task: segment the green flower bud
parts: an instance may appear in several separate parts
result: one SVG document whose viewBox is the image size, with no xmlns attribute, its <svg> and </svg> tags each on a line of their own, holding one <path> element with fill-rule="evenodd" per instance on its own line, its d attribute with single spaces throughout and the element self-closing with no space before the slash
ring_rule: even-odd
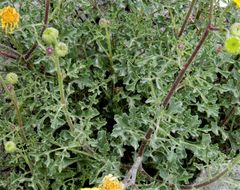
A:
<svg viewBox="0 0 240 190">
<path fill-rule="evenodd" d="M 66 56 L 68 53 L 68 47 L 65 43 L 61 42 L 59 42 L 55 47 L 55 52 L 57 56 L 62 57 Z"/>
<path fill-rule="evenodd" d="M 17 149 L 16 144 L 12 141 L 7 141 L 4 145 L 5 151 L 8 153 L 12 153 L 16 151 Z"/>
<path fill-rule="evenodd" d="M 99 26 L 103 28 L 109 27 L 111 23 L 109 20 L 102 18 L 99 20 Z"/>
<path fill-rule="evenodd" d="M 17 83 L 18 82 L 18 78 L 17 74 L 16 74 L 12 72 L 11 72 L 7 74 L 5 79 L 8 84 L 12 84 L 12 85 Z"/>
<path fill-rule="evenodd" d="M 240 37 L 240 23 L 234 23 L 230 28 L 230 33 L 234 36 Z"/>
<path fill-rule="evenodd" d="M 236 54 L 235 55 L 240 53 L 240 39 L 238 37 L 232 36 L 230 37 L 225 40 L 224 46 L 226 51 L 232 54 Z"/>
<path fill-rule="evenodd" d="M 52 27 L 48 27 L 50 28 L 46 28 L 43 33 L 42 38 L 45 43 L 49 45 L 53 45 L 57 43 L 58 36 L 59 34 L 58 30 Z"/>
</svg>

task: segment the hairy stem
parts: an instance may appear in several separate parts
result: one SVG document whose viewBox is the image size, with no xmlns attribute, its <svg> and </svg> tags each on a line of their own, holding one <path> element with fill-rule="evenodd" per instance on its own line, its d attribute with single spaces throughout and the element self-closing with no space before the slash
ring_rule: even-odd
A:
<svg viewBox="0 0 240 190">
<path fill-rule="evenodd" d="M 193 61 L 203 44 L 207 38 L 210 30 L 210 25 L 209 23 L 205 30 L 204 35 L 203 33 L 202 37 L 197 45 L 194 50 L 187 62 L 180 71 L 177 76 L 174 82 L 167 95 L 164 99 L 162 104 L 164 108 L 165 107 L 167 106 L 171 98 L 175 92 L 179 84 L 182 80 L 185 75 L 186 72 L 189 67 Z"/>
<path fill-rule="evenodd" d="M 48 24 L 49 17 L 48 19 L 49 15 L 50 4 L 50 0 L 46 0 L 45 3 L 45 13 L 44 20 L 44 24 L 40 33 L 40 36 L 42 36 L 42 35 Z"/>
<path fill-rule="evenodd" d="M 200 188 L 205 187 L 215 182 L 221 178 L 225 176 L 231 172 L 234 166 L 238 164 L 240 161 L 240 155 L 238 155 L 228 166 L 227 168 L 220 173 L 209 179 L 204 182 L 200 183 L 201 184 L 189 185 L 184 185 L 180 187 L 185 190 L 189 189 L 198 188 L 196 189 Z"/>
<path fill-rule="evenodd" d="M 74 130 L 74 126 L 70 116 L 69 115 L 67 104 L 64 92 L 63 77 L 60 67 L 59 62 L 59 57 L 55 56 L 52 57 L 55 67 L 56 71 L 57 71 L 58 83 L 59 90 L 60 94 L 60 100 L 62 105 L 61 105 L 63 109 L 67 122 L 72 132 Z"/>
<path fill-rule="evenodd" d="M 19 152 L 25 161 L 28 166 L 30 171 L 32 174 L 33 176 L 34 174 L 34 166 L 30 159 L 30 158 L 26 151 L 22 146 L 20 150 L 19 148 Z M 41 190 L 45 190 L 45 189 L 41 182 L 39 180 L 36 184 L 35 180 L 33 180 L 32 183 L 34 183 L 35 186 L 39 186 L 39 189 Z"/>
<path fill-rule="evenodd" d="M 107 40 L 108 54 L 110 64 L 111 70 L 112 74 L 113 72 L 113 55 L 112 51 L 111 38 L 111 34 L 108 27 L 105 27 L 106 38 Z"/>
<path fill-rule="evenodd" d="M 7 93 L 11 100 L 13 104 L 16 114 L 16 116 L 19 128 L 20 134 L 25 144 L 27 143 L 27 140 L 24 132 L 22 116 L 20 110 L 19 105 L 15 92 L 14 87 L 12 87 L 11 91 L 7 86 L 4 80 L 0 74 L 0 82 L 4 89 L 6 93 Z"/>
<path fill-rule="evenodd" d="M 194 5 L 196 1 L 197 0 L 192 0 L 191 4 L 188 11 L 186 15 L 183 23 L 180 29 L 180 30 L 177 35 L 178 37 L 182 37 L 180 36 L 182 35 L 188 21 L 193 9 Z"/>
<path fill-rule="evenodd" d="M 0 56 L 13 59 L 17 59 L 17 56 L 16 55 L 9 52 L 4 51 L 0 51 Z"/>
</svg>

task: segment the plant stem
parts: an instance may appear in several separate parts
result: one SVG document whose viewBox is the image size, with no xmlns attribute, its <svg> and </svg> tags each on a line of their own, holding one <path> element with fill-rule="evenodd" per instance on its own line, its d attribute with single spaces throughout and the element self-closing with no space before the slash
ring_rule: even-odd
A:
<svg viewBox="0 0 240 190">
<path fill-rule="evenodd" d="M 171 98 L 175 92 L 179 84 L 182 80 L 188 68 L 193 61 L 197 54 L 200 49 L 207 38 L 209 33 L 212 29 L 213 28 L 211 24 L 212 20 L 213 4 L 213 0 L 211 0 L 210 7 L 210 13 L 208 17 L 208 24 L 206 28 L 205 29 L 204 33 L 201 38 L 191 55 L 187 62 L 184 66 L 180 71 L 177 76 L 172 86 L 167 95 L 164 99 L 162 104 L 164 108 L 167 106 Z"/>
<path fill-rule="evenodd" d="M 110 65 L 110 73 L 113 75 L 114 74 L 113 61 L 112 44 L 111 43 L 111 35 L 110 31 L 108 27 L 105 27 L 106 38 L 107 42 L 108 52 L 107 54 L 109 59 Z M 113 96 L 114 92 L 115 85 L 114 82 L 114 78 L 112 78 L 112 85 L 111 83 L 112 92 L 111 92 Z"/>
<path fill-rule="evenodd" d="M 14 54 L 21 56 L 23 55 L 14 49 L 10 47 L 3 44 L 0 44 L 0 48 L 9 50 L 10 51 Z"/>
<path fill-rule="evenodd" d="M 23 122 L 19 106 L 15 92 L 14 88 L 10 90 L 8 89 L 7 85 L 6 85 L 4 80 L 0 74 L 0 82 L 2 85 L 5 91 L 9 96 L 14 106 L 16 112 L 16 116 L 17 118 L 19 128 L 21 136 L 25 144 L 27 144 L 27 140 L 25 134 L 23 130 L 24 130 L 23 126 Z"/>
<path fill-rule="evenodd" d="M 40 35 L 41 37 L 48 24 L 49 20 L 48 16 L 49 17 L 50 4 L 50 0 L 46 0 L 45 3 L 45 13 L 44 20 L 44 24 L 40 33 Z"/>
<path fill-rule="evenodd" d="M 221 178 L 227 175 L 232 171 L 233 167 L 239 163 L 240 161 L 240 155 L 238 155 L 235 159 L 231 161 L 231 162 L 227 167 L 227 168 L 223 170 L 223 171 L 218 174 L 217 174 L 211 178 L 203 182 L 198 184 L 188 185 L 182 185 L 180 186 L 182 190 L 197 189 L 205 187 L 215 182 Z M 142 175 L 144 175 L 148 180 L 152 182 L 155 179 L 151 176 L 141 167 L 141 171 Z M 175 185 L 170 184 L 166 184 L 172 189 L 176 188 L 175 187 Z M 156 180 L 159 181 L 157 182 L 162 184 L 164 182 L 161 180 Z"/>
<path fill-rule="evenodd" d="M 235 115 L 233 114 L 237 111 L 237 107 L 235 106 L 233 106 L 226 116 L 221 123 L 221 126 L 223 126 L 227 124 L 230 119 L 232 115 Z"/>
<path fill-rule="evenodd" d="M 216 175 L 210 179 L 206 180 L 206 181 L 199 184 L 191 185 L 184 185 L 180 187 L 185 190 L 189 189 L 198 188 L 196 189 L 200 188 L 205 187 L 213 183 L 222 177 L 223 177 L 230 173 L 235 165 L 237 165 L 240 161 L 240 155 L 238 155 L 235 159 L 231 161 L 231 162 L 225 170 L 224 170 L 220 173 Z"/>
<path fill-rule="evenodd" d="M 71 131 L 74 131 L 74 126 L 72 121 L 69 115 L 67 104 L 64 92 L 63 77 L 60 67 L 59 61 L 59 57 L 58 57 L 54 55 L 52 58 L 55 66 L 55 68 L 57 72 L 58 80 L 58 84 L 60 95 L 60 99 L 63 109 L 66 119 Z"/>
<path fill-rule="evenodd" d="M 105 27 L 106 38 L 107 40 L 108 51 L 108 55 L 110 63 L 110 67 L 112 68 L 110 68 L 112 75 L 114 71 L 113 66 L 113 55 L 112 51 L 111 38 L 111 34 L 108 27 Z"/>
<path fill-rule="evenodd" d="M 23 147 L 21 149 L 20 155 L 21 154 L 27 164 L 29 168 L 31 173 L 33 174 L 33 164 L 31 162 L 29 157 L 26 153 Z"/>
<path fill-rule="evenodd" d="M 13 59 L 17 59 L 17 56 L 9 52 L 4 51 L 0 51 L 0 56 Z"/>
<path fill-rule="evenodd" d="M 149 140 L 150 139 L 153 132 L 153 129 L 151 128 L 149 128 L 145 135 L 145 137 L 142 142 L 138 151 L 136 160 L 135 161 L 131 168 L 125 177 L 123 182 L 126 189 L 127 188 L 135 184 L 135 182 L 137 175 L 138 170 L 142 163 L 143 156 L 146 145 Z"/>
<path fill-rule="evenodd" d="M 58 2 L 56 6 L 55 7 L 55 8 L 52 13 L 49 17 L 49 21 L 53 20 L 56 14 L 60 14 L 59 13 L 63 0 L 58 0 Z"/>
<path fill-rule="evenodd" d="M 0 76 L 0 81 L 5 91 L 8 94 L 12 101 L 15 109 L 16 110 L 16 114 L 18 122 L 19 127 L 22 128 L 23 126 L 23 124 L 20 111 L 19 108 L 19 107 L 16 96 L 14 89 L 9 90 L 6 84 L 5 83 L 4 78 L 3 80 L 2 76 Z"/>
<path fill-rule="evenodd" d="M 208 36 L 210 29 L 210 25 L 209 23 L 205 30 L 204 35 L 203 33 L 202 37 L 197 45 L 194 50 L 187 62 L 180 71 L 177 76 L 174 82 L 167 95 L 164 99 L 162 104 L 164 108 L 165 107 L 167 106 L 171 98 L 175 92 L 179 84 L 182 80 L 186 72 L 190 65 L 193 61 L 197 54 L 200 49 Z"/>
<path fill-rule="evenodd" d="M 29 168 L 32 175 L 34 176 L 33 169 L 33 165 L 28 154 L 26 152 L 22 146 L 20 150 L 19 148 L 19 152 L 25 161 Z M 45 189 L 42 184 L 41 182 L 37 181 L 37 182 L 36 184 L 34 180 L 32 180 L 32 184 L 33 182 L 35 186 L 39 186 L 39 189 L 44 190 L 45 190 Z"/>
<path fill-rule="evenodd" d="M 40 32 L 40 37 L 41 37 L 48 24 L 48 20 L 50 7 L 50 0 L 45 0 L 45 12 L 44 23 L 42 28 Z M 29 50 L 25 53 L 24 58 L 25 61 L 27 62 L 32 54 L 38 46 L 38 45 L 37 41 L 36 41 Z"/>
<path fill-rule="evenodd" d="M 182 37 L 180 36 L 182 35 L 185 28 L 188 20 L 192 12 L 194 5 L 196 1 L 197 0 L 192 0 L 190 7 L 187 13 L 183 23 L 180 30 L 177 35 L 178 37 Z"/>
</svg>

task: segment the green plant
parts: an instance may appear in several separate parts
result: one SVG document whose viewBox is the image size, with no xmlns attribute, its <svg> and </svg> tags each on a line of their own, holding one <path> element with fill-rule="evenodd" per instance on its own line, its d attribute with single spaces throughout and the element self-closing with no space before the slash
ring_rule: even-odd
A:
<svg viewBox="0 0 240 190">
<path fill-rule="evenodd" d="M 107 174 L 112 173 L 120 179 L 125 179 L 125 185 L 135 189 L 185 189 L 198 188 L 207 184 L 191 185 L 201 170 L 211 165 L 218 166 L 231 158 L 230 168 L 216 174 L 208 183 L 216 180 L 230 172 L 231 167 L 238 163 L 239 131 L 240 66 L 238 55 L 231 55 L 224 50 L 226 32 L 239 17 L 239 12 L 235 4 L 230 4 L 225 9 L 218 7 L 215 0 L 211 3 L 203 0 L 189 2 L 184 0 L 174 1 L 128 1 L 122 0 L 110 1 L 80 0 L 52 1 L 46 0 L 44 5 L 41 1 L 25 0 L 18 4 L 17 1 L 1 1 L 0 8 L 13 4 L 18 5 L 21 21 L 18 28 L 11 34 L 0 31 L 0 76 L 1 81 L 0 106 L 0 139 L 3 147 L 5 142 L 12 140 L 17 144 L 17 151 L 10 154 L 5 151 L 0 152 L 0 189 L 75 189 L 97 186 Z M 56 56 L 56 43 L 45 44 L 44 31 L 50 26 L 59 30 L 57 39 L 67 44 L 68 49 L 66 57 Z M 18 81 L 11 89 L 3 78 L 10 72 L 18 74 Z"/>
</svg>

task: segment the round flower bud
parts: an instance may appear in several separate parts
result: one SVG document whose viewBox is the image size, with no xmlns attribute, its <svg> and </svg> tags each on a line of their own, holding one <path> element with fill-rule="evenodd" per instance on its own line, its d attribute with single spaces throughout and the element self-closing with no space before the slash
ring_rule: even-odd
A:
<svg viewBox="0 0 240 190">
<path fill-rule="evenodd" d="M 232 36 L 230 37 L 225 40 L 224 46 L 226 51 L 232 54 L 236 54 L 235 55 L 240 53 L 240 39 L 238 37 Z"/>
<path fill-rule="evenodd" d="M 50 28 L 46 28 L 43 33 L 42 38 L 45 43 L 49 45 L 50 45 L 54 44 L 53 45 L 57 43 L 58 36 L 59 34 L 58 30 L 52 27 L 48 27 Z"/>
<path fill-rule="evenodd" d="M 68 47 L 65 43 L 61 42 L 59 42 L 55 47 L 55 51 L 57 56 L 62 57 L 66 56 L 68 53 Z"/>
<path fill-rule="evenodd" d="M 240 37 L 240 23 L 234 23 L 230 28 L 230 33 L 234 36 Z"/>
<path fill-rule="evenodd" d="M 109 20 L 102 18 L 99 20 L 99 26 L 103 28 L 109 27 L 111 23 L 110 22 Z"/>
<path fill-rule="evenodd" d="M 16 74 L 12 72 L 11 72 L 7 74 L 5 79 L 8 84 L 12 84 L 12 85 L 17 83 L 18 82 L 18 78 L 17 74 Z"/>
<path fill-rule="evenodd" d="M 12 141 L 7 141 L 4 145 L 5 151 L 8 153 L 12 153 L 16 151 L 17 149 L 16 144 Z"/>
</svg>

